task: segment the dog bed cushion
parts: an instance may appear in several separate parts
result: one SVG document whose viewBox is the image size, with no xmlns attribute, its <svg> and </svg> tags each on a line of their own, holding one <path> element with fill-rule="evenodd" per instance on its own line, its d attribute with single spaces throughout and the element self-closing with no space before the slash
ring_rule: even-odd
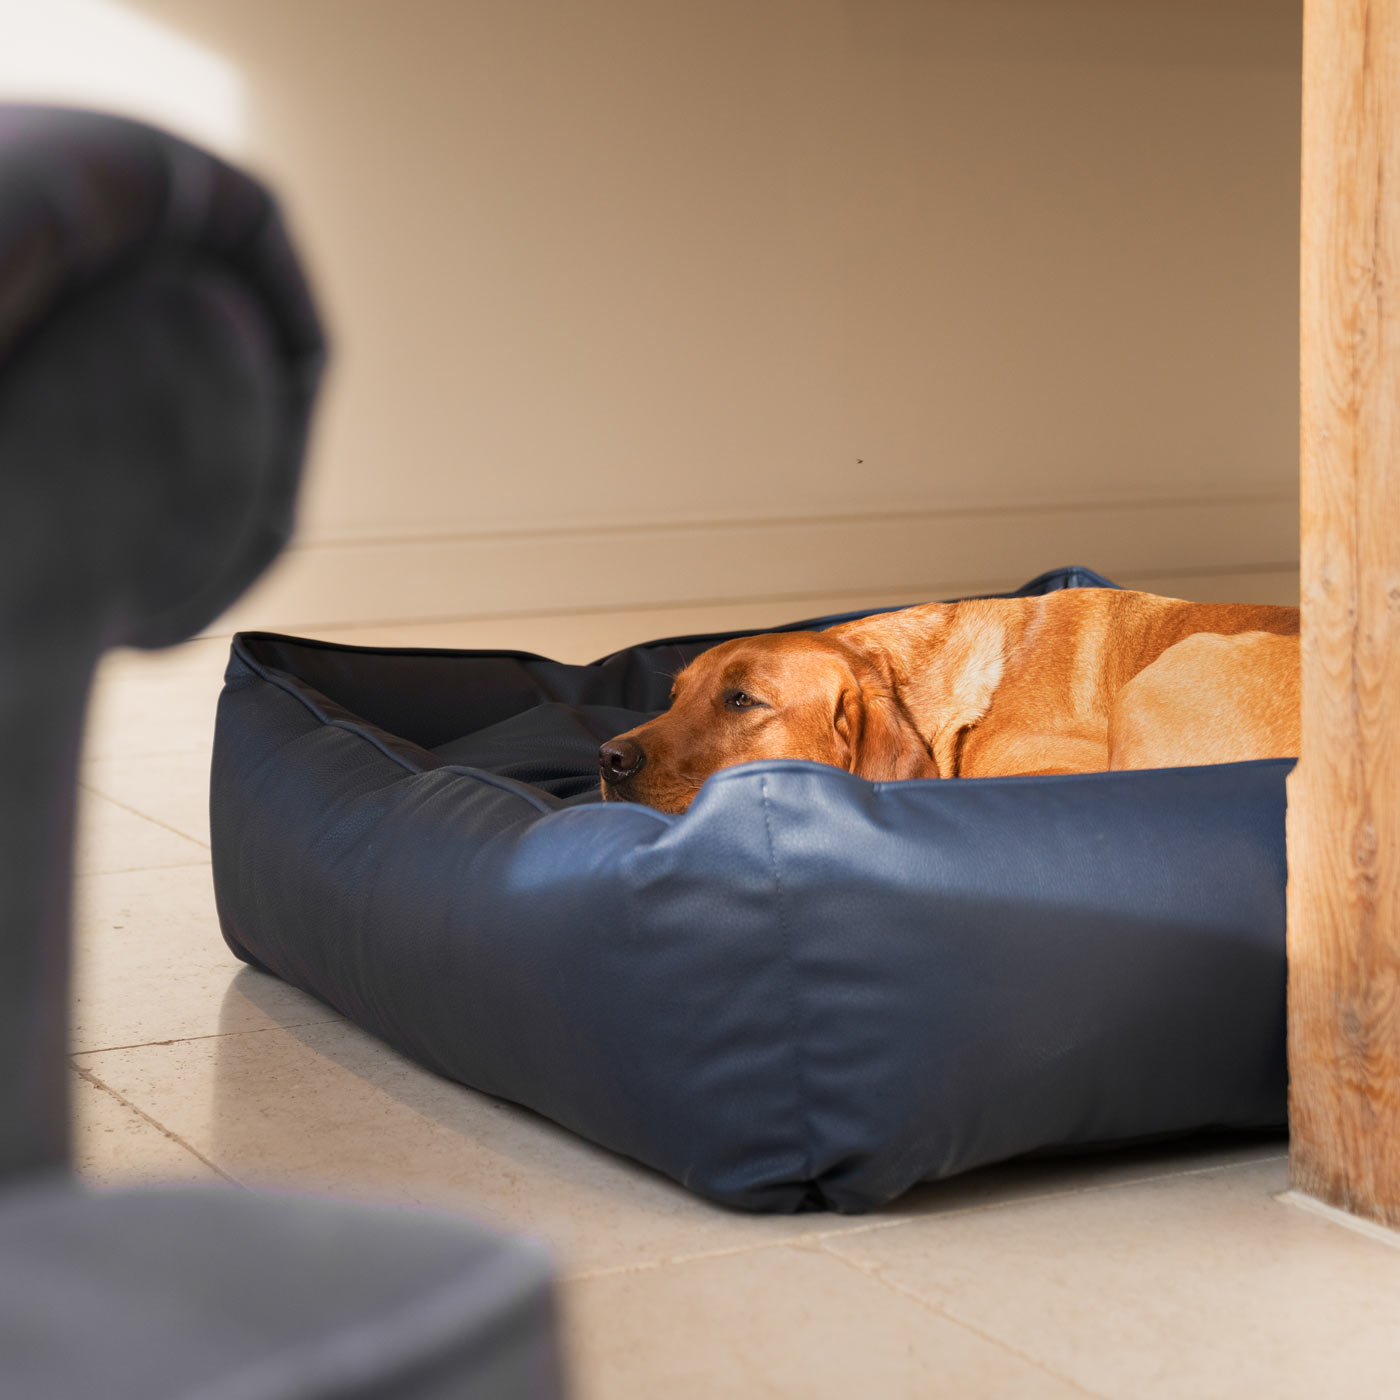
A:
<svg viewBox="0 0 1400 1400">
<path fill-rule="evenodd" d="M 683 816 L 597 800 L 597 744 L 664 707 L 672 673 L 719 636 L 644 643 L 583 667 L 522 653 L 359 648 L 262 633 L 235 638 L 217 723 L 212 792 L 213 872 L 223 933 L 238 956 L 308 991 L 437 1073 L 522 1104 L 719 1202 L 751 1210 L 875 1209 L 919 1182 L 1023 1154 L 1219 1128 L 1260 1128 L 1284 1123 L 1284 786 L 1290 760 L 1080 776 L 872 783 L 823 764 L 770 760 L 716 773 Z M 1034 579 L 1022 592 L 1107 582 L 1081 569 Z"/>
</svg>

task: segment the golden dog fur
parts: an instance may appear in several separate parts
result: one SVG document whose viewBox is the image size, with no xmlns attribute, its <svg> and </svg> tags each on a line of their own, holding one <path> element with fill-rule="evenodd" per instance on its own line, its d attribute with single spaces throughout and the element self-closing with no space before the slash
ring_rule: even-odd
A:
<svg viewBox="0 0 1400 1400">
<path fill-rule="evenodd" d="M 822 632 L 766 634 L 725 642 L 700 655 L 676 677 L 669 711 L 605 744 L 600 752 L 604 798 L 642 802 L 673 813 L 685 810 L 707 776 L 719 769 L 756 759 L 797 758 L 830 764 L 871 779 L 1004 776 L 1189 765 L 1298 754 L 1299 737 L 1298 610 L 1282 607 L 1194 603 L 1126 590 L 1070 589 L 1035 597 L 932 604 L 852 621 Z"/>
</svg>

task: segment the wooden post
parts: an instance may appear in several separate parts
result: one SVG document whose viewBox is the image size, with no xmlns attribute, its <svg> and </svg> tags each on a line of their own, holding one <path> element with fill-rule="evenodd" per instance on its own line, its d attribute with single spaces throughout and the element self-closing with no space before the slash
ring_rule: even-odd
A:
<svg viewBox="0 0 1400 1400">
<path fill-rule="evenodd" d="M 1288 922 L 1291 1175 L 1295 1188 L 1360 1215 L 1400 1227 L 1400 0 L 1305 0 L 1301 276 L 1301 537 L 1304 754 L 1290 781 Z"/>
</svg>

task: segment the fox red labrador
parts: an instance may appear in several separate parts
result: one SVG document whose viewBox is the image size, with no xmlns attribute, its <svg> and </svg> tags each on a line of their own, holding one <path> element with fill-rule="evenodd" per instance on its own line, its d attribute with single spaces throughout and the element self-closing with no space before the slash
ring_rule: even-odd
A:
<svg viewBox="0 0 1400 1400">
<path fill-rule="evenodd" d="M 675 679 L 670 710 L 604 744 L 599 751 L 603 798 L 639 802 L 672 812 L 684 812 L 710 773 L 754 759 L 795 758 L 830 764 L 875 780 L 1047 774 L 1205 764 L 1297 754 L 1299 745 L 1299 616 L 1297 608 L 1195 603 L 1125 590 L 1071 589 L 1036 597 L 932 604 L 860 619 L 822 631 L 758 635 L 725 642 L 696 657 Z"/>
</svg>

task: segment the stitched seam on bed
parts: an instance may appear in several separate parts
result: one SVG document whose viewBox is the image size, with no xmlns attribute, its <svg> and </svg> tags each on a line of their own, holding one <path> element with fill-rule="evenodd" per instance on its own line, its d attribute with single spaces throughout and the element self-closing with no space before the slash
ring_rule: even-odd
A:
<svg viewBox="0 0 1400 1400">
<path fill-rule="evenodd" d="M 773 833 L 766 775 L 760 777 L 760 793 L 763 807 L 765 831 L 774 883 L 776 914 L 783 945 L 783 958 L 788 980 L 788 1011 L 789 1035 L 793 1057 L 793 1077 L 796 1093 L 802 1163 L 803 1185 L 813 1184 L 813 1154 L 810 1127 L 810 1118 L 801 1044 L 801 1030 L 796 980 L 796 969 L 791 926 L 786 916 L 783 886 Z"/>
<path fill-rule="evenodd" d="M 408 773 L 417 774 L 435 771 L 453 772 L 461 776 L 469 776 L 495 789 L 515 797 L 543 815 L 549 815 L 560 809 L 520 792 L 506 780 L 486 770 L 473 769 L 466 766 L 445 764 L 437 769 L 426 769 L 414 766 L 365 730 L 346 721 L 329 718 L 310 697 L 271 668 L 266 668 L 248 658 L 243 658 L 251 663 L 262 680 L 280 689 L 303 706 L 325 727 L 339 729 L 369 744 Z"/>
<path fill-rule="evenodd" d="M 414 774 L 431 771 L 414 766 L 365 730 L 346 721 L 331 718 L 303 692 L 274 671 L 260 670 L 262 679 L 282 690 L 306 708 L 324 727 L 335 728 L 352 735 L 367 743 L 406 771 Z"/>
<path fill-rule="evenodd" d="M 290 643 L 311 650 L 403 657 L 487 657 L 544 661 L 550 664 L 567 665 L 537 653 L 510 649 L 468 648 L 394 647 L 344 643 L 267 631 L 248 631 L 234 634 L 233 646 L 253 667 L 262 667 L 260 663 L 243 649 L 243 643 L 262 639 Z"/>
<path fill-rule="evenodd" d="M 545 816 L 563 808 L 548 805 L 545 801 L 522 792 L 514 785 L 516 780 L 504 778 L 487 770 L 475 768 L 466 765 L 446 764 L 437 770 L 471 778 L 495 789 L 509 794 L 526 803 Z"/>
<path fill-rule="evenodd" d="M 236 639 L 233 650 L 264 681 L 283 691 L 306 709 L 325 727 L 334 727 L 361 738 L 407 771 L 413 773 L 428 771 L 412 766 L 401 756 L 395 753 L 367 732 L 345 721 L 332 719 L 302 690 L 293 684 L 281 673 L 264 665 L 244 652 Z"/>
<path fill-rule="evenodd" d="M 329 718 L 311 699 L 283 681 L 274 673 L 263 677 L 298 699 L 326 727 L 339 729 L 367 743 L 409 773 L 414 775 L 435 771 L 447 771 L 475 778 L 500 791 L 506 792 L 546 815 L 556 810 L 520 792 L 505 781 L 497 781 L 497 776 L 484 770 L 472 770 L 463 765 L 443 765 L 438 769 L 425 769 L 412 765 L 364 729 L 345 721 Z"/>
</svg>

